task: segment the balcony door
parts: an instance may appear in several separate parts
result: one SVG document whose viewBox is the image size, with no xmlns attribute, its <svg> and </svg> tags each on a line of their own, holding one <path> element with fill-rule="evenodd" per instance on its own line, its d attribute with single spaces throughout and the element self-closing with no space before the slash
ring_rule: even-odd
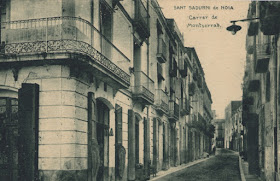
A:
<svg viewBox="0 0 280 181">
<path fill-rule="evenodd" d="M 112 47 L 110 42 L 112 41 L 112 14 L 111 10 L 109 10 L 102 2 L 100 5 L 100 21 L 101 33 L 103 36 L 101 39 L 101 49 L 102 47 L 101 53 L 107 57 L 107 58 L 111 60 L 112 56 L 111 47 Z"/>
</svg>

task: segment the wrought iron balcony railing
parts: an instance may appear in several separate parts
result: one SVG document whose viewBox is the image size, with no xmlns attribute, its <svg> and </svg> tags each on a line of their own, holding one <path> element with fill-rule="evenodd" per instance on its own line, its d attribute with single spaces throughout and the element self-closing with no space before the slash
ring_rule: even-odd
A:
<svg viewBox="0 0 280 181">
<path fill-rule="evenodd" d="M 188 72 L 186 71 L 188 71 L 187 64 L 184 58 L 182 56 L 179 61 L 179 71 L 182 77 L 186 77 Z"/>
<path fill-rule="evenodd" d="M 189 95 L 192 96 L 196 93 L 195 92 L 196 86 L 194 82 L 193 82 L 189 83 L 188 87 L 189 85 L 189 89 L 188 92 L 189 90 Z"/>
<path fill-rule="evenodd" d="M 196 69 L 193 73 L 193 80 L 195 81 L 199 80 L 198 79 L 199 74 L 197 70 Z"/>
<path fill-rule="evenodd" d="M 148 12 L 142 1 L 143 0 L 135 0 L 135 14 L 134 23 L 139 34 L 143 36 L 144 38 L 148 38 L 150 35 L 149 18 L 150 17 Z"/>
<path fill-rule="evenodd" d="M 140 71 L 136 71 L 134 72 L 135 80 L 134 85 L 132 88 L 133 97 L 140 100 L 141 101 L 146 104 L 152 104 L 154 101 L 154 81 L 147 75 L 144 72 Z"/>
<path fill-rule="evenodd" d="M 177 104 L 175 100 L 169 100 L 169 119 L 177 121 L 179 118 L 179 104 Z"/>
<path fill-rule="evenodd" d="M 169 72 L 169 73 L 171 77 L 177 77 L 177 71 L 178 67 L 177 62 L 175 58 L 175 57 L 174 55 L 170 61 Z"/>
<path fill-rule="evenodd" d="M 201 88 L 203 87 L 203 77 L 200 75 L 198 75 L 197 82 L 198 87 Z"/>
<path fill-rule="evenodd" d="M 159 38 L 158 41 L 157 54 L 157 58 L 159 62 L 164 63 L 165 63 L 167 59 L 166 60 L 167 55 L 166 57 L 167 49 L 166 44 L 162 38 Z"/>
<path fill-rule="evenodd" d="M 49 53 L 76 53 L 85 55 L 91 58 L 92 61 L 107 71 L 116 76 L 126 83 L 128 86 L 130 83 L 130 78 L 128 66 L 130 60 L 109 40 L 97 29 L 89 22 L 83 19 L 75 17 L 51 17 L 49 18 L 33 19 L 5 22 L 1 24 L 1 42 L 5 41 L 4 49 L 4 53 L 8 55 L 11 54 L 15 54 L 19 55 L 24 54 Z"/>
<path fill-rule="evenodd" d="M 189 99 L 185 98 L 182 98 L 180 102 L 181 106 L 181 110 L 180 108 L 181 112 L 180 110 L 182 116 L 187 115 L 191 114 L 190 113 L 190 103 Z"/>
<path fill-rule="evenodd" d="M 162 64 L 158 62 L 157 65 L 157 70 L 158 80 L 165 80 L 163 73 L 163 71 Z"/>
<path fill-rule="evenodd" d="M 257 54 L 257 61 L 256 59 L 255 69 L 256 73 L 265 73 L 268 69 L 269 62 L 270 58 L 271 50 L 270 43 L 265 43 L 261 44 L 257 44 L 256 46 Z"/>
<path fill-rule="evenodd" d="M 156 109 L 161 112 L 166 113 L 167 113 L 169 108 L 168 101 L 168 97 L 166 93 L 161 89 L 157 89 L 156 92 L 156 99 L 155 101 Z"/>
<path fill-rule="evenodd" d="M 263 44 L 258 44 L 256 45 L 257 53 L 257 58 L 260 59 L 269 59 L 270 57 L 271 52 L 270 47 L 270 43 L 261 43 Z"/>
</svg>

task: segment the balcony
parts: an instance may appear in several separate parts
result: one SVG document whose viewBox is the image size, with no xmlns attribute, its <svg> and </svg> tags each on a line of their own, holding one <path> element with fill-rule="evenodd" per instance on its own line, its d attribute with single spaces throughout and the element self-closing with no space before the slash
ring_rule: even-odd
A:
<svg viewBox="0 0 280 181">
<path fill-rule="evenodd" d="M 269 43 L 265 43 L 263 44 L 259 44 L 256 46 L 257 50 L 257 58 L 255 68 L 255 72 L 258 73 L 263 73 L 267 72 L 270 58 L 270 45 Z"/>
<path fill-rule="evenodd" d="M 144 39 L 148 38 L 150 35 L 149 19 L 149 15 L 147 10 L 142 1 L 143 0 L 135 0 L 135 17 L 133 22 L 137 32 L 138 32 L 140 36 Z"/>
<path fill-rule="evenodd" d="M 169 73 L 171 77 L 177 77 L 177 70 L 178 68 L 177 63 L 175 57 L 174 55 L 170 61 Z"/>
<path fill-rule="evenodd" d="M 257 92 L 260 88 L 260 81 L 258 80 L 251 80 L 249 81 L 248 90 L 250 92 Z"/>
<path fill-rule="evenodd" d="M 191 128 L 197 129 L 198 130 L 202 132 L 206 132 L 206 121 L 199 112 L 192 114 L 192 120 L 188 123 L 188 127 Z"/>
<path fill-rule="evenodd" d="M 174 93 L 176 92 L 177 87 L 177 83 L 178 79 L 175 77 L 170 77 L 170 91 Z"/>
<path fill-rule="evenodd" d="M 260 29 L 263 33 L 265 35 L 275 35 L 279 33 L 280 25 L 280 21 L 279 17 L 280 9 L 279 3 L 278 1 L 272 2 L 274 1 L 264 2 L 259 3 L 261 11 L 260 12 Z"/>
<path fill-rule="evenodd" d="M 141 105 L 150 105 L 154 103 L 154 84 L 153 80 L 144 73 L 145 72 L 140 71 L 136 71 L 135 73 L 134 71 L 135 80 L 134 85 L 132 88 L 133 99 L 141 103 L 143 104 Z"/>
<path fill-rule="evenodd" d="M 198 113 L 198 129 L 201 131 L 205 131 L 206 129 L 206 121 L 202 115 L 198 112 L 197 115 Z"/>
<path fill-rule="evenodd" d="M 114 7 L 122 0 L 112 0 L 112 7 Z"/>
<path fill-rule="evenodd" d="M 186 77 L 188 72 L 187 73 L 188 70 L 187 63 L 182 57 L 179 61 L 179 73 L 180 73 L 182 77 Z"/>
<path fill-rule="evenodd" d="M 259 22 L 250 22 L 249 25 L 248 32 L 248 36 L 256 36 L 258 34 L 259 26 Z"/>
<path fill-rule="evenodd" d="M 162 65 L 159 63 L 157 63 L 157 70 L 158 80 L 166 80 L 164 78 Z"/>
<path fill-rule="evenodd" d="M 10 62 L 19 62 L 17 57 L 21 56 L 21 63 L 24 63 L 32 61 L 37 63 L 41 61 L 44 65 L 48 61 L 51 63 L 74 63 L 84 67 L 82 67 L 84 71 L 95 72 L 94 76 L 104 79 L 105 76 L 108 84 L 111 84 L 115 87 L 128 88 L 130 84 L 130 77 L 128 67 L 130 60 L 89 22 L 83 19 L 75 17 L 51 17 L 49 18 L 35 19 L 6 22 L 1 24 L 1 41 L 4 42 L 2 51 L 5 55 L 4 59 L 0 57 L 0 62 L 6 62 L 6 57 L 8 57 Z"/>
<path fill-rule="evenodd" d="M 189 115 L 190 113 L 190 103 L 189 99 L 185 98 L 182 98 L 180 102 L 181 104 L 181 109 L 180 110 L 181 116 Z"/>
<path fill-rule="evenodd" d="M 157 89 L 156 92 L 156 100 L 155 102 L 156 110 L 161 113 L 167 113 L 169 109 L 168 101 L 168 97 L 166 93 L 162 90 L 161 89 Z"/>
<path fill-rule="evenodd" d="M 178 121 L 179 119 L 179 106 L 174 100 L 170 100 L 169 103 L 169 120 L 174 121 Z"/>
<path fill-rule="evenodd" d="M 195 92 L 196 86 L 194 82 L 190 82 L 192 83 L 189 83 L 189 95 L 192 96 L 196 93 Z"/>
<path fill-rule="evenodd" d="M 197 80 L 197 84 L 199 88 L 203 88 L 203 77 L 200 75 L 199 75 Z"/>
<path fill-rule="evenodd" d="M 248 105 L 253 105 L 254 103 L 254 97 L 252 96 L 247 96 L 243 98 L 243 104 Z"/>
<path fill-rule="evenodd" d="M 160 63 L 165 63 L 167 59 L 166 58 L 167 48 L 165 43 L 163 39 L 161 38 L 159 38 L 158 41 L 157 54 L 157 58 Z"/>
<path fill-rule="evenodd" d="M 198 80 L 198 75 L 199 75 L 197 70 L 196 69 L 193 73 L 193 80 L 196 81 Z"/>
</svg>

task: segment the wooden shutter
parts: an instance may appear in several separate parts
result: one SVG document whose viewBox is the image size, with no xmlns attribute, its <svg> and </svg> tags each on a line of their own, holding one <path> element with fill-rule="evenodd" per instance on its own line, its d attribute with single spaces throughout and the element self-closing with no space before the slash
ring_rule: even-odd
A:
<svg viewBox="0 0 280 181">
<path fill-rule="evenodd" d="M 157 129 L 158 131 L 157 126 L 158 126 L 157 122 L 157 119 L 155 118 L 153 118 L 153 165 L 156 170 L 157 170 L 157 158 L 158 156 L 157 151 L 158 153 L 157 149 L 158 151 L 157 145 L 158 147 L 157 141 L 158 137 L 157 136 Z"/>
<path fill-rule="evenodd" d="M 39 128 L 38 130 L 39 110 L 39 85 L 35 84 L 30 84 L 24 83 L 19 91 L 19 153 L 18 157 L 19 161 L 19 176 L 20 180 L 25 181 L 29 181 L 38 180 L 38 136 Z"/>
<path fill-rule="evenodd" d="M 128 110 L 128 180 L 135 180 L 135 115 L 133 110 Z"/>
<path fill-rule="evenodd" d="M 122 145 L 122 107 L 120 107 L 120 106 L 116 104 L 115 115 L 115 120 L 116 118 L 115 125 L 116 126 L 115 129 L 116 134 L 115 137 L 116 145 L 120 145 L 118 144 Z"/>
<path fill-rule="evenodd" d="M 147 177 L 145 178 L 149 178 L 150 174 L 149 170 L 150 158 L 150 120 L 145 117 L 144 118 L 144 163 L 145 173 Z"/>
<path fill-rule="evenodd" d="M 88 95 L 88 181 L 94 180 L 96 178 L 98 169 L 99 169 L 100 160 L 99 155 L 99 147 L 97 142 L 96 127 L 97 115 L 97 111 L 96 100 L 93 92 L 89 92 Z"/>
<path fill-rule="evenodd" d="M 166 141 L 166 123 L 163 123 L 163 159 L 164 165 L 166 168 L 167 158 L 167 147 L 166 144 L 167 146 Z"/>
<path fill-rule="evenodd" d="M 126 153 L 125 149 L 122 145 L 122 110 L 123 112 L 123 108 L 116 104 L 115 109 L 115 133 L 116 131 L 115 138 L 115 172 L 116 180 L 122 180 L 124 172 L 125 166 L 125 157 Z"/>
</svg>

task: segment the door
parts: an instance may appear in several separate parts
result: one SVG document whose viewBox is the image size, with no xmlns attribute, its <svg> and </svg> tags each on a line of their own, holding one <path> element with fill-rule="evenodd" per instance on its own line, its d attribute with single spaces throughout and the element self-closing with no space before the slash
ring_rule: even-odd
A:
<svg viewBox="0 0 280 181">
<path fill-rule="evenodd" d="M 108 175 L 108 169 L 109 159 L 108 161 L 109 155 L 109 133 L 108 135 L 109 129 L 109 108 L 101 101 L 97 100 L 97 111 L 98 115 L 97 122 L 97 127 L 96 131 L 97 135 L 97 142 L 99 146 L 99 152 L 100 160 L 99 169 L 97 175 L 97 180 L 100 181 L 105 180 L 107 175 Z"/>
<path fill-rule="evenodd" d="M 2 98 L 4 97 L 0 98 L 0 180 L 7 181 L 5 180 L 13 181 L 17 180 L 18 172 L 17 166 L 18 164 L 18 149 L 17 145 L 18 139 L 17 141 L 18 133 L 18 103 L 17 99 L 13 98 Z"/>
</svg>

